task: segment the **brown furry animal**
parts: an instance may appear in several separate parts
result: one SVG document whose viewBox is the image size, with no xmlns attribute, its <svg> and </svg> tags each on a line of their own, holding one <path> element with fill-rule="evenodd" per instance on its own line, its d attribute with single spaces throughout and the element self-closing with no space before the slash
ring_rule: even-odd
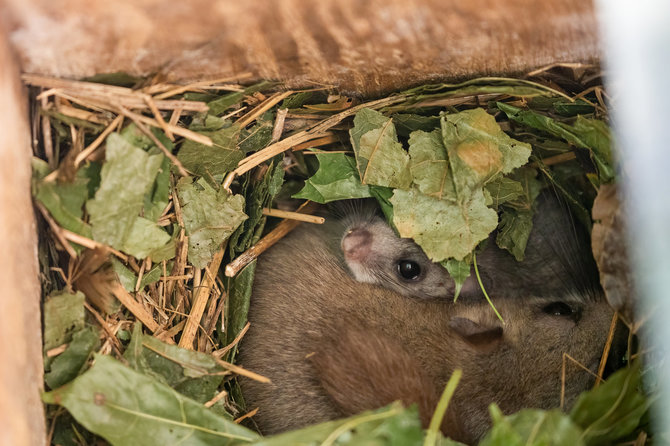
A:
<svg viewBox="0 0 670 446">
<path fill-rule="evenodd" d="M 303 225 L 259 259 L 249 317 L 251 327 L 240 347 L 240 364 L 273 380 L 270 385 L 242 379 L 243 392 L 249 407 L 261 407 L 255 419 L 263 433 L 275 433 L 376 408 L 396 400 L 417 404 L 426 425 L 444 386 L 456 367 L 464 372 L 441 429 L 454 439 L 474 443 L 489 426 L 488 404 L 496 402 L 506 414 L 527 407 L 551 408 L 560 405 L 563 356 L 565 352 L 594 372 L 597 367 L 613 313 L 603 301 L 592 266 L 587 244 L 579 240 L 578 231 L 555 200 L 542 198 L 524 263 L 519 263 L 492 243 L 477 258 L 486 288 L 506 323 L 501 324 L 476 287 L 466 284 L 457 303 L 445 298 L 411 298 L 384 286 L 358 282 L 346 268 L 340 243 L 346 226 L 334 220 L 322 226 Z M 593 377 L 568 361 L 564 385 L 567 405 L 593 382 Z"/>
</svg>

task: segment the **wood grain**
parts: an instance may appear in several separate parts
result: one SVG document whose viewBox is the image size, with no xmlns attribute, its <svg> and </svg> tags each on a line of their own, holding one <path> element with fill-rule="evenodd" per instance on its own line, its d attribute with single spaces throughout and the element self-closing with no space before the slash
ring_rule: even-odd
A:
<svg viewBox="0 0 670 446">
<path fill-rule="evenodd" d="M 30 194 L 30 166 L 31 150 L 26 99 L 20 83 L 18 67 L 0 25 L 0 133 L 0 244 L 2 251 L 0 258 L 0 445 L 42 445 L 45 441 L 45 421 L 40 395 L 43 379 L 40 310 L 40 288 L 38 276 L 36 228 Z"/>
<path fill-rule="evenodd" d="M 5 0 L 0 15 L 11 29 L 10 39 L 18 52 L 24 72 L 75 78 L 106 72 L 124 71 L 141 76 L 158 72 L 167 80 L 199 80 L 252 72 L 254 77 L 284 80 L 290 88 L 318 85 L 334 85 L 345 91 L 369 97 L 423 83 L 457 79 L 470 76 L 521 72 L 554 62 L 594 62 L 598 57 L 597 32 L 592 2 L 579 0 L 538 1 L 534 0 L 467 0 L 322 0 L 314 1 L 292 0 L 192 0 L 184 3 L 165 0 L 120 0 L 113 2 L 91 2 L 87 0 Z"/>
</svg>

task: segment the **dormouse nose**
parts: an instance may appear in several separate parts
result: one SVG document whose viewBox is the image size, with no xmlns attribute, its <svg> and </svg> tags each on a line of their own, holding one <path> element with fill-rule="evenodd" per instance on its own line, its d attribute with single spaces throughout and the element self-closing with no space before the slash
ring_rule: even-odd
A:
<svg viewBox="0 0 670 446">
<path fill-rule="evenodd" d="M 373 236 L 368 230 L 359 228 L 354 228 L 347 233 L 343 238 L 341 243 L 343 252 L 345 259 L 353 261 L 363 261 L 369 254 L 371 250 Z"/>
</svg>

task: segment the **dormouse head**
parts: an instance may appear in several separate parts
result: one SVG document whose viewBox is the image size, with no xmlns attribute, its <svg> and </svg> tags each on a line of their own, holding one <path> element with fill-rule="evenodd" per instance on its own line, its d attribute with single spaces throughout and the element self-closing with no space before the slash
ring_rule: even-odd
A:
<svg viewBox="0 0 670 446">
<path fill-rule="evenodd" d="M 431 261 L 419 246 L 410 239 L 400 238 L 384 220 L 373 212 L 360 210 L 344 218 L 344 229 L 340 245 L 345 263 L 353 276 L 359 282 L 375 284 L 391 289 L 403 295 L 418 298 L 452 298 L 454 289 L 453 283 L 444 267 Z"/>
</svg>

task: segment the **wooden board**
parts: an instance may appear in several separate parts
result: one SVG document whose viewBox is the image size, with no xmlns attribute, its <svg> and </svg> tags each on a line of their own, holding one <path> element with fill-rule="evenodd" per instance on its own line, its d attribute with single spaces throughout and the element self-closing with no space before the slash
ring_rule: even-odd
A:
<svg viewBox="0 0 670 446">
<path fill-rule="evenodd" d="M 11 41 L 19 53 L 23 70 L 27 72 L 75 78 L 106 72 L 123 71 L 139 75 L 158 73 L 171 80 L 218 78 L 250 72 L 257 78 L 280 79 L 291 86 L 330 85 L 369 97 L 423 83 L 481 75 L 521 72 L 555 62 L 592 62 L 598 58 L 597 32 L 592 2 L 580 0 L 537 1 L 533 0 L 317 0 L 192 0 L 181 2 L 162 0 L 119 0 L 112 2 L 92 2 L 88 0 L 5 0 L 0 16 L 8 23 Z"/>
<path fill-rule="evenodd" d="M 27 103 L 19 78 L 18 66 L 0 27 L 0 133 L 0 247 L 2 251 L 0 258 L 0 445 L 42 445 L 45 438 L 45 421 L 40 395 L 43 380 L 42 363 L 39 274 L 36 254 L 37 238 L 30 192 L 31 171 L 30 166 L 31 150 Z"/>
</svg>

